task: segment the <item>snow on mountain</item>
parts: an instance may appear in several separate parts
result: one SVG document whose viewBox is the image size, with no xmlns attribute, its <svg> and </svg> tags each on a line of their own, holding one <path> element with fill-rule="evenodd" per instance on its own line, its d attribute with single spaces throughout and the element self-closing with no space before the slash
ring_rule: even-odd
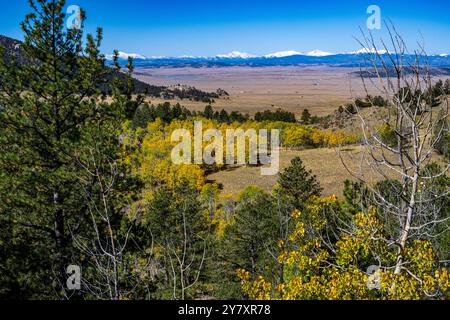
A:
<svg viewBox="0 0 450 320">
<path fill-rule="evenodd" d="M 327 52 L 319 50 L 314 50 L 305 54 L 306 53 L 290 50 L 286 51 L 283 51 L 270 54 L 263 56 L 266 58 L 276 58 L 293 56 L 297 55 L 301 55 L 315 57 L 324 57 L 328 56 L 335 55 L 334 53 Z"/>
<path fill-rule="evenodd" d="M 314 50 L 306 54 L 308 56 L 319 57 L 323 57 L 328 56 L 335 55 L 334 53 L 326 52 L 319 50 Z"/>
<path fill-rule="evenodd" d="M 135 58 L 136 59 L 156 59 L 154 60 L 159 59 L 169 59 L 172 57 L 166 56 L 149 56 L 151 57 Z"/>
<path fill-rule="evenodd" d="M 293 50 L 281 51 L 272 53 L 265 55 L 255 55 L 238 51 L 233 51 L 227 54 L 221 54 L 214 56 L 201 56 L 185 55 L 176 57 L 174 56 L 144 56 L 140 54 L 132 53 L 119 52 L 119 59 L 127 60 L 129 56 L 136 60 L 154 61 L 164 59 L 175 60 L 179 59 L 184 60 L 188 60 L 190 59 L 210 61 L 217 59 L 244 59 L 261 58 L 270 59 L 285 58 L 295 56 L 325 58 L 330 56 L 345 55 L 358 55 L 371 53 L 372 54 L 379 53 L 377 54 L 383 55 L 388 53 L 388 51 L 384 49 L 377 49 L 373 48 L 371 49 L 363 48 L 356 51 L 338 54 L 320 50 L 316 50 L 306 53 Z M 450 54 L 443 53 L 441 54 L 429 55 L 432 56 L 446 58 L 450 57 Z M 113 60 L 113 55 L 105 55 L 108 60 Z"/>
<path fill-rule="evenodd" d="M 303 53 L 302 52 L 298 52 L 293 50 L 289 50 L 287 51 L 282 51 L 269 54 L 264 56 L 266 58 L 279 58 L 292 56 L 299 55 L 303 55 Z"/>
<path fill-rule="evenodd" d="M 257 56 L 246 53 L 243 53 L 238 51 L 234 51 L 228 54 L 221 54 L 216 56 L 216 58 L 240 58 L 244 59 L 261 57 L 268 58 L 279 58 L 292 56 L 301 55 L 317 57 L 322 57 L 334 55 L 334 53 L 327 52 L 319 50 L 314 50 L 310 52 L 305 54 L 305 53 L 292 50 L 288 50 L 286 51 L 282 51 L 269 54 L 262 56 Z"/>
<path fill-rule="evenodd" d="M 362 48 L 356 51 L 350 52 L 350 54 L 360 54 L 377 53 L 381 55 L 388 53 L 387 50 L 381 49 L 382 50 L 378 49 L 378 50 L 374 48 L 369 49 L 367 48 Z"/>
<path fill-rule="evenodd" d="M 240 58 L 244 59 L 253 58 L 257 57 L 257 56 L 247 53 L 245 53 L 237 51 L 233 51 L 233 52 L 226 54 L 220 54 L 215 57 L 220 58 Z"/>
<path fill-rule="evenodd" d="M 144 56 L 139 54 L 134 53 L 130 53 L 120 52 L 120 50 L 118 55 L 119 59 L 122 59 L 126 60 L 130 57 L 134 59 L 142 59 L 140 60 L 148 59 Z M 112 60 L 114 56 L 112 55 L 106 55 L 106 57 L 108 60 Z"/>
</svg>

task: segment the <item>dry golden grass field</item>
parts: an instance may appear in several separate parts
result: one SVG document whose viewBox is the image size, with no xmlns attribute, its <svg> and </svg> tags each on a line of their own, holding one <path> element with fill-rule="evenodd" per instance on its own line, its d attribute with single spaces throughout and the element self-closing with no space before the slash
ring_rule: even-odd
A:
<svg viewBox="0 0 450 320">
<path fill-rule="evenodd" d="M 369 160 L 362 146 L 357 145 L 344 147 L 340 150 L 331 148 L 312 149 L 300 150 L 282 150 L 280 153 L 280 171 L 289 166 L 292 159 L 297 156 L 301 158 L 306 168 L 312 171 L 317 177 L 323 189 L 323 195 L 328 196 L 332 195 L 343 196 L 344 180 L 346 179 L 356 180 L 355 176 L 351 175 L 343 164 L 344 161 L 348 169 L 360 177 L 361 172 L 364 174 L 364 179 L 370 183 L 374 183 L 383 179 L 383 176 L 374 171 L 368 163 Z M 235 167 L 227 170 L 215 173 L 208 176 L 209 182 L 213 182 L 223 186 L 222 195 L 236 195 L 248 186 L 252 185 L 257 186 L 267 191 L 271 191 L 277 182 L 278 176 L 261 176 L 259 167 Z M 383 173 L 392 178 L 398 178 L 397 174 L 383 166 Z M 442 157 L 435 155 L 432 161 L 438 161 L 441 165 L 445 162 Z"/>
<path fill-rule="evenodd" d="M 338 149 L 325 148 L 320 149 L 292 150 L 282 150 L 280 153 L 280 167 L 281 171 L 286 168 L 294 157 L 299 156 L 303 161 L 306 168 L 313 171 L 324 189 L 323 195 L 342 195 L 343 185 L 344 180 L 352 178 L 340 160 Z M 262 176 L 260 173 L 260 168 L 254 167 L 238 167 L 212 174 L 207 178 L 224 187 L 222 193 L 225 195 L 235 195 L 249 185 L 254 185 L 270 192 L 277 182 L 278 176 Z M 344 159 L 350 160 L 345 154 L 349 153 L 356 158 L 361 155 L 361 147 L 357 146 L 350 146 L 340 151 L 344 155 Z M 368 171 L 367 164 L 362 168 Z M 356 170 L 356 165 L 350 166 Z"/>
</svg>

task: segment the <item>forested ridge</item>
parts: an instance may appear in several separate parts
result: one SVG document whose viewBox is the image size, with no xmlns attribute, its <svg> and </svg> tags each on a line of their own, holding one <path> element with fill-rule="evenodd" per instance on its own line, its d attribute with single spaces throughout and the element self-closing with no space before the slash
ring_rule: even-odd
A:
<svg viewBox="0 0 450 320">
<path fill-rule="evenodd" d="M 192 87 L 186 88 L 171 88 L 164 86 L 156 86 L 145 83 L 133 77 L 133 94 L 139 94 L 144 96 L 161 98 L 166 99 L 173 99 L 177 98 L 182 100 L 184 99 L 208 103 L 212 103 L 222 95 L 227 94 L 226 92 L 219 90 L 216 92 L 205 92 Z M 0 46 L 4 48 L 4 59 L 8 62 L 14 61 L 20 64 L 30 64 L 38 62 L 34 59 L 31 59 L 22 48 L 23 43 L 21 41 L 0 35 Z M 124 80 L 125 76 L 121 70 L 113 70 L 107 62 L 104 67 L 107 71 L 103 83 L 99 81 L 98 84 L 104 95 L 111 95 L 111 83 L 115 77 Z"/>
<path fill-rule="evenodd" d="M 148 105 L 136 94 L 133 59 L 124 67 L 115 52 L 111 74 L 101 53 L 102 29 L 94 35 L 83 35 L 83 29 L 65 29 L 64 0 L 30 0 L 31 12 L 23 21 L 24 42 L 20 44 L 21 59 L 7 54 L 10 49 L 0 46 L 0 299 L 96 300 L 201 299 L 382 299 L 448 299 L 450 295 L 449 263 L 450 258 L 448 149 L 449 143 L 447 82 L 429 83 L 425 86 L 389 87 L 391 94 L 363 99 L 337 112 L 363 117 L 367 110 L 383 110 L 387 115 L 383 124 L 363 120 L 360 132 L 349 132 L 344 129 L 325 128 L 306 111 L 298 122 L 293 114 L 281 110 L 259 113 L 253 118 L 236 112 L 216 111 L 208 105 L 203 112 L 193 113 L 179 105 Z M 342 182 L 344 197 L 322 197 L 323 189 L 315 176 L 297 156 L 279 176 L 277 184 L 270 193 L 250 185 L 236 197 L 222 194 L 219 186 L 207 178 L 207 172 L 230 169 L 222 165 L 175 165 L 171 159 L 171 133 L 178 128 L 193 130 L 193 120 L 202 120 L 204 129 L 281 129 L 281 148 L 313 148 L 358 145 L 368 149 L 366 161 L 381 174 L 393 169 L 401 176 L 397 180 L 387 176 L 375 183 L 368 182 L 364 175 Z M 81 287 L 73 291 L 67 286 L 69 265 L 81 267 Z M 409 74 L 399 72 L 399 79 Z M 375 265 L 376 273 L 368 272 Z"/>
</svg>

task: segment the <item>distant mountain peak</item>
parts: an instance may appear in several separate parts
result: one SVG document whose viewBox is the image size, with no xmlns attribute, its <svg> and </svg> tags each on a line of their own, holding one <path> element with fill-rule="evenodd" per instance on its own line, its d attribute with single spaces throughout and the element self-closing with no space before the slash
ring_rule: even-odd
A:
<svg viewBox="0 0 450 320">
<path fill-rule="evenodd" d="M 292 50 L 288 50 L 286 51 L 282 51 L 269 54 L 268 54 L 263 57 L 268 58 L 277 58 L 293 56 L 298 55 L 303 55 L 303 53 L 301 52 L 296 51 Z"/>
<path fill-rule="evenodd" d="M 233 51 L 227 54 L 220 54 L 215 57 L 220 58 L 240 58 L 245 59 L 258 57 L 256 56 L 248 53 L 237 51 Z"/>
<path fill-rule="evenodd" d="M 127 60 L 130 57 L 134 59 L 138 59 L 143 60 L 148 59 L 144 56 L 139 54 L 133 53 L 127 53 L 119 51 L 118 55 L 119 59 Z M 114 56 L 115 55 L 106 55 L 106 57 L 108 60 L 112 60 Z M 155 58 L 157 57 L 153 57 L 151 58 Z"/>
<path fill-rule="evenodd" d="M 316 49 L 306 54 L 307 56 L 320 57 L 331 56 L 336 54 L 328 52 L 327 52 Z"/>
<path fill-rule="evenodd" d="M 372 48 L 370 49 L 366 48 L 362 48 L 360 49 L 349 53 L 352 54 L 367 54 L 371 53 L 373 54 L 377 53 L 381 55 L 388 53 L 388 51 L 384 49 L 378 49 Z"/>
</svg>

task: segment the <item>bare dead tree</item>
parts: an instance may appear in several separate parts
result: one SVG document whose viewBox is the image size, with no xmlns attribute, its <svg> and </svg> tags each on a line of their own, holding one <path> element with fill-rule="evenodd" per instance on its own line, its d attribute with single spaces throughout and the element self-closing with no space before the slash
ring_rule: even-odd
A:
<svg viewBox="0 0 450 320">
<path fill-rule="evenodd" d="M 166 238 L 165 245 L 166 243 L 167 256 L 170 263 L 171 275 L 172 275 L 171 280 L 173 287 L 173 294 L 172 298 L 175 300 L 180 299 L 185 300 L 188 290 L 195 286 L 199 280 L 205 265 L 208 246 L 208 239 L 211 226 L 209 223 L 209 229 L 207 234 L 203 236 L 199 233 L 192 235 L 188 229 L 187 214 L 188 214 L 185 206 L 181 209 L 182 221 L 182 226 L 181 247 L 179 243 L 174 243 L 172 239 Z M 193 237 L 197 238 L 201 243 L 201 248 L 196 248 L 192 240 Z"/>
<path fill-rule="evenodd" d="M 442 170 L 426 170 L 427 166 L 434 161 L 436 145 L 448 130 L 449 100 L 444 91 L 438 99 L 432 93 L 434 86 L 433 69 L 429 66 L 427 53 L 423 44 L 418 44 L 419 49 L 410 52 L 403 39 L 392 24 L 386 25 L 390 38 L 389 44 L 382 41 L 379 46 L 371 34 L 362 33 L 362 40 L 358 41 L 366 51 L 368 64 L 360 73 L 367 97 L 377 91 L 387 102 L 387 108 L 377 108 L 371 102 L 371 107 L 362 109 L 356 106 L 357 114 L 361 124 L 363 151 L 357 157 L 339 151 L 343 164 L 350 173 L 369 188 L 376 204 L 380 208 L 386 220 L 393 221 L 394 228 L 391 239 L 383 239 L 390 244 L 398 247 L 397 260 L 394 268 L 396 273 L 408 272 L 404 254 L 408 241 L 415 239 L 424 239 L 431 240 L 440 233 L 449 231 L 450 213 L 442 210 L 439 200 L 449 196 L 450 188 L 436 188 L 435 180 L 448 174 L 450 163 L 445 159 Z M 382 190 L 374 187 L 374 176 L 384 179 L 389 185 L 388 190 Z M 385 128 L 389 128 L 390 140 L 383 136 Z"/>
<path fill-rule="evenodd" d="M 124 258 L 140 209 L 130 204 L 119 213 L 114 211 L 116 209 L 114 205 L 115 190 L 119 174 L 117 163 L 111 159 L 107 159 L 97 151 L 91 148 L 89 152 L 89 160 L 79 163 L 86 171 L 88 181 L 84 181 L 83 185 L 90 185 L 94 184 L 95 188 L 85 189 L 85 196 L 92 228 L 91 236 L 73 236 L 74 246 L 79 249 L 89 263 L 92 274 L 89 279 L 82 277 L 82 290 L 87 294 L 99 299 L 119 300 L 127 295 L 128 291 L 133 291 L 129 287 L 125 288 L 124 284 L 129 286 L 132 275 L 124 262 Z M 121 230 L 118 220 L 122 217 L 127 214 L 127 226 Z"/>
</svg>

